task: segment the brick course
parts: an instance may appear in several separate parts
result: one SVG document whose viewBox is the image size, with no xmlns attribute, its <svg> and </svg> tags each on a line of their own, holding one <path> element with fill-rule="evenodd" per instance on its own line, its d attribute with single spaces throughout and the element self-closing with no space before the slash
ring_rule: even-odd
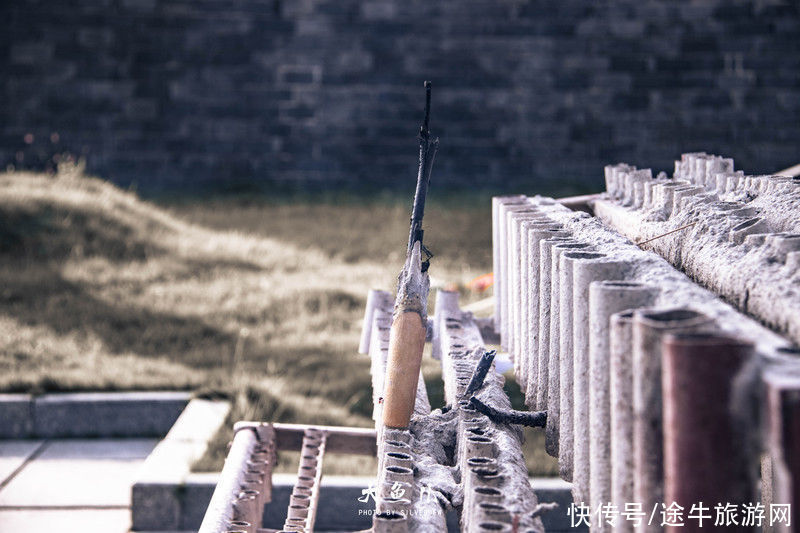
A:
<svg viewBox="0 0 800 533">
<path fill-rule="evenodd" d="M 124 185 L 135 182 L 140 190 L 285 186 L 411 188 L 416 171 L 416 133 L 421 117 L 424 79 L 434 80 L 433 129 L 442 139 L 434 175 L 437 182 L 493 189 L 546 189 L 560 185 L 599 190 L 603 165 L 621 160 L 668 171 L 679 153 L 695 150 L 732 154 L 739 166 L 753 173 L 768 173 L 800 162 L 800 13 L 797 2 L 777 0 L 622 0 L 586 1 L 472 0 L 452 2 L 429 0 L 60 0 L 56 2 L 17 0 L 0 6 L 4 29 L 0 37 L 0 164 L 40 168 L 56 150 L 86 156 L 89 170 Z"/>
</svg>

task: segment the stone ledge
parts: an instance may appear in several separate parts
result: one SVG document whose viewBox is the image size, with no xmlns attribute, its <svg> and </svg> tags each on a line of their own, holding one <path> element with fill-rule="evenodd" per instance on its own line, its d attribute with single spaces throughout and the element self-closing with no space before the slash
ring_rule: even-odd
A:
<svg viewBox="0 0 800 533">
<path fill-rule="evenodd" d="M 187 392 L 158 392 L 82 393 L 47 394 L 37 397 L 25 394 L 0 394 L 0 438 L 7 439 L 42 438 L 82 438 L 159 437 L 168 431 L 189 401 L 191 394 Z"/>
<path fill-rule="evenodd" d="M 0 439 L 8 439 L 33 438 L 33 406 L 32 397 L 27 394 L 2 394 L 0 397 Z"/>
<path fill-rule="evenodd" d="M 147 458 L 132 489 L 131 517 L 133 530 L 155 531 L 197 529 L 200 523 L 188 527 L 184 526 L 185 517 L 196 517 L 200 511 L 193 505 L 195 501 L 203 501 L 206 507 L 213 491 L 214 484 L 196 482 L 190 472 L 192 464 L 205 453 L 209 441 L 224 423 L 230 409 L 229 402 L 194 399 L 188 405 L 164 438 Z M 199 515 L 201 521 L 205 509 Z M 208 499 L 204 500 L 206 491 Z"/>
</svg>

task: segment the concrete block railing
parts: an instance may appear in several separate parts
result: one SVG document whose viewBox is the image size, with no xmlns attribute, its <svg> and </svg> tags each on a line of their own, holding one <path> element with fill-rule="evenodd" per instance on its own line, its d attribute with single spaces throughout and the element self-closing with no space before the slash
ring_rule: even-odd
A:
<svg viewBox="0 0 800 533">
<path fill-rule="evenodd" d="M 534 515 L 539 503 L 527 475 L 518 430 L 511 426 L 495 423 L 475 409 L 464 394 L 477 363 L 485 351 L 480 327 L 470 314 L 459 310 L 457 293 L 440 291 L 437 296 L 434 315 L 429 322 L 435 352 L 441 360 L 447 408 L 431 411 L 423 381 L 420 375 L 415 411 L 408 430 L 385 429 L 381 427 L 380 409 L 391 319 L 392 301 L 388 294 L 374 291 L 370 294 L 364 327 L 370 334 L 368 343 L 362 343 L 361 350 L 371 355 L 379 456 L 378 497 L 373 524 L 374 531 L 445 531 L 448 513 L 460 515 L 461 531 L 508 531 L 515 524 L 519 531 L 543 531 L 542 521 Z M 510 403 L 502 388 L 502 378 L 490 371 L 481 389 L 481 395 L 501 410 L 510 408 Z"/>
<path fill-rule="evenodd" d="M 350 529 L 363 526 L 356 513 L 361 490 L 350 483 L 322 483 L 323 459 L 327 453 L 368 455 L 373 456 L 377 453 L 376 432 L 368 428 L 353 428 L 253 422 L 242 421 L 235 424 L 233 437 L 223 469 L 217 478 L 211 497 L 199 528 L 200 533 L 211 533 L 275 531 L 312 531 L 316 528 Z M 287 480 L 285 476 L 273 476 L 273 470 L 277 460 L 276 451 L 300 451 L 297 475 Z"/>
<path fill-rule="evenodd" d="M 546 479 L 530 482 L 521 449 L 521 435 L 516 427 L 496 423 L 472 407 L 464 391 L 484 350 L 484 334 L 494 341 L 493 324 L 477 320 L 459 309 L 457 294 L 444 291 L 437 296 L 435 316 L 428 318 L 427 339 L 435 344 L 433 352 L 441 359 L 448 407 L 432 411 L 424 381 L 420 373 L 410 427 L 404 430 L 385 428 L 381 421 L 393 302 L 392 295 L 382 291 L 370 291 L 359 351 L 370 355 L 373 387 L 375 429 L 320 427 L 250 422 L 238 422 L 225 464 L 200 527 L 201 533 L 274 531 L 275 526 L 287 531 L 363 529 L 362 508 L 358 510 L 351 486 L 327 486 L 321 483 L 322 463 L 325 453 L 353 453 L 377 456 L 379 465 L 374 488 L 374 507 L 368 515 L 374 531 L 445 531 L 460 526 L 463 531 L 543 531 L 546 523 L 552 531 L 568 530 L 565 510 L 572 501 L 567 486 Z M 277 450 L 298 450 L 302 452 L 297 476 L 292 478 L 290 486 L 278 483 L 272 472 Z M 490 371 L 479 389 L 482 398 L 498 409 L 510 409 L 510 402 L 503 390 L 503 378 Z M 563 511 L 539 517 L 544 508 L 539 505 L 537 493 Z M 332 505 L 341 511 L 332 516 Z"/>
<path fill-rule="evenodd" d="M 662 531 L 662 511 L 673 502 L 689 507 L 701 501 L 726 502 L 743 507 L 762 498 L 768 517 L 760 526 L 770 529 L 770 507 L 792 502 L 800 477 L 791 457 L 800 453 L 785 413 L 794 413 L 793 391 L 800 391 L 800 361 L 794 350 L 797 297 L 794 230 L 800 226 L 800 188 L 792 180 L 774 177 L 747 177 L 733 171 L 732 160 L 690 153 L 677 164 L 674 178 L 623 165 L 606 168 L 607 193 L 593 198 L 588 207 L 597 215 L 570 210 L 551 198 L 512 196 L 493 198 L 495 297 L 495 328 L 514 362 L 515 373 L 531 409 L 547 411 L 546 450 L 559 460 L 560 477 L 572 482 L 573 499 L 591 510 L 592 530 L 633 531 L 633 521 L 598 518 L 595 510 L 604 505 L 613 514 L 636 502 L 655 520 L 635 528 L 639 531 Z M 693 223 L 693 234 L 678 229 Z M 675 237 L 659 237 L 676 228 Z"/>
<path fill-rule="evenodd" d="M 485 351 L 482 337 L 471 315 L 458 309 L 458 293 L 440 291 L 437 296 L 437 307 L 440 313 L 437 317 L 444 325 L 439 337 L 441 348 L 446 401 L 455 417 L 455 441 L 453 462 L 459 469 L 463 499 L 461 517 L 462 531 L 479 531 L 504 530 L 513 523 L 518 531 L 541 531 L 544 527 L 535 512 L 539 504 L 529 482 L 524 458 L 521 449 L 521 434 L 516 426 L 496 422 L 476 409 L 468 400 L 467 388 L 475 370 Z M 508 410 L 512 407 L 503 389 L 504 378 L 490 369 L 477 396 L 485 403 L 497 409 Z"/>
<path fill-rule="evenodd" d="M 800 249 L 800 180 L 775 176 L 749 176 L 733 171 L 733 160 L 700 153 L 692 153 L 675 162 L 675 175 L 671 178 L 632 180 L 631 175 L 639 171 L 620 165 L 606 167 L 607 194 L 593 204 L 596 217 L 634 242 L 641 242 L 703 286 L 718 294 L 744 313 L 752 315 L 772 329 L 785 334 L 796 343 L 800 343 L 800 293 L 796 289 Z M 629 202 L 632 184 L 645 187 L 641 201 Z"/>
</svg>

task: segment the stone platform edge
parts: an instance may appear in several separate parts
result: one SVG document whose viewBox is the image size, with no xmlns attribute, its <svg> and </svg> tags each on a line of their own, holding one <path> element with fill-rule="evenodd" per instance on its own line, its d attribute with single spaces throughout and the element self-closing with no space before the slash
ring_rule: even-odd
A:
<svg viewBox="0 0 800 533">
<path fill-rule="evenodd" d="M 192 466 L 206 451 L 210 441 L 224 425 L 231 408 L 230 402 L 192 399 L 170 430 L 146 459 L 132 488 L 131 509 L 132 531 L 172 531 L 198 529 L 216 483 L 216 479 L 211 483 L 198 486 L 191 471 Z M 194 525 L 185 528 L 190 522 Z"/>
<path fill-rule="evenodd" d="M 0 439 L 65 438 L 126 438 L 159 437 L 167 433 L 186 406 L 192 395 L 188 392 L 158 391 L 139 392 L 111 392 L 55 393 L 36 396 L 28 394 L 0 394 Z"/>
</svg>

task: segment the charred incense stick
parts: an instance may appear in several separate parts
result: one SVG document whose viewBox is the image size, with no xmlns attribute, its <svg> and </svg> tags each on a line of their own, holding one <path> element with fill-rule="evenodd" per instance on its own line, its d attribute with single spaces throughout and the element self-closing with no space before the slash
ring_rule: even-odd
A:
<svg viewBox="0 0 800 533">
<path fill-rule="evenodd" d="M 383 422 L 386 427 L 399 428 L 408 427 L 415 400 L 426 333 L 426 315 L 429 280 L 427 272 L 432 255 L 423 244 L 422 221 L 433 162 L 438 148 L 438 139 L 431 137 L 429 129 L 431 93 L 431 83 L 425 81 L 426 100 L 424 121 L 419 134 L 420 151 L 418 176 L 411 218 L 406 260 L 398 278 L 398 288 L 390 334 L 389 354 L 387 363 L 384 396 Z"/>
<path fill-rule="evenodd" d="M 438 148 L 438 138 L 432 138 L 429 131 L 431 96 L 431 82 L 427 80 L 424 84 L 426 91 L 426 101 L 424 121 L 420 129 L 419 138 L 420 149 L 418 175 L 410 225 L 410 230 L 407 251 L 407 256 L 411 255 L 415 243 L 419 241 L 422 252 L 426 253 L 426 258 L 422 263 L 422 272 L 426 272 L 429 266 L 429 260 L 432 255 L 423 244 L 423 237 L 422 222 L 433 162 Z"/>
<path fill-rule="evenodd" d="M 671 234 L 688 228 L 693 226 L 697 224 L 697 222 L 693 222 L 665 233 L 635 244 L 640 247 L 643 245 L 663 237 Z"/>
</svg>

